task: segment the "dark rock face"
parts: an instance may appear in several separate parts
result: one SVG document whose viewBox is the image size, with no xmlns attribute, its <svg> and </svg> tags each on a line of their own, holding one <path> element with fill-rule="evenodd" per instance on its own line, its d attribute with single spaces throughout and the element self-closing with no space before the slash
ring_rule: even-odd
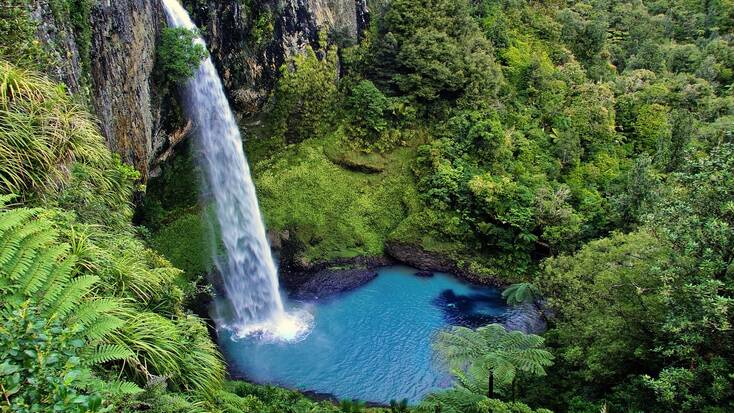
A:
<svg viewBox="0 0 734 413">
<path fill-rule="evenodd" d="M 280 260 L 279 277 L 281 285 L 288 293 L 291 298 L 302 300 L 318 300 L 327 298 L 336 294 L 355 289 L 369 282 L 377 276 L 377 268 L 395 264 L 395 261 L 388 257 L 381 256 L 375 257 L 360 257 L 348 258 L 305 264 L 297 260 L 293 260 L 290 255 L 293 251 L 299 249 L 290 242 L 283 242 L 283 248 L 278 253 Z"/>
<path fill-rule="evenodd" d="M 423 271 L 454 272 L 457 270 L 457 266 L 449 259 L 440 255 L 426 251 L 417 246 L 412 244 L 393 242 L 386 243 L 386 252 L 394 258 L 411 266 Z"/>
<path fill-rule="evenodd" d="M 103 0 L 96 2 L 92 7 L 89 24 L 91 28 L 90 63 L 88 74 L 81 61 L 79 43 L 75 36 L 69 16 L 55 15 L 50 0 L 34 0 L 28 3 L 32 18 L 38 22 L 37 37 L 49 53 L 53 62 L 48 69 L 51 77 L 66 84 L 71 93 L 81 95 L 94 110 L 99 119 L 100 128 L 110 149 L 120 155 L 122 160 L 133 165 L 147 178 L 149 170 L 156 161 L 156 156 L 167 144 L 165 135 L 159 132 L 160 107 L 154 98 L 152 77 L 155 61 L 155 48 L 161 29 L 165 24 L 165 19 L 160 1 L 140 0 Z"/>
<path fill-rule="evenodd" d="M 51 77 L 66 84 L 69 91 L 74 94 L 80 93 L 83 75 L 82 67 L 74 33 L 69 21 L 57 19 L 52 10 L 49 0 L 36 0 L 30 2 L 28 7 L 31 11 L 31 16 L 38 24 L 36 32 L 36 36 L 50 56 L 54 64 L 49 68 Z"/>
<path fill-rule="evenodd" d="M 238 113 L 248 115 L 259 111 L 266 102 L 279 74 L 279 69 L 288 58 L 304 51 L 307 46 L 318 49 L 321 30 L 355 42 L 369 23 L 369 14 L 365 0 L 254 0 L 249 8 L 239 0 L 209 0 L 205 3 L 200 1 L 191 5 L 192 16 L 206 38 L 213 60 L 219 71 L 231 102 Z"/>
<path fill-rule="evenodd" d="M 443 272 L 450 273 L 474 283 L 479 284 L 501 286 L 499 281 L 494 279 L 489 279 L 473 272 L 467 268 L 458 265 L 450 258 L 437 253 L 426 251 L 417 245 L 392 241 L 388 241 L 385 246 L 385 250 L 388 255 L 398 261 L 421 270 L 423 272 Z"/>
<path fill-rule="evenodd" d="M 289 295 L 295 299 L 312 301 L 327 298 L 330 296 L 355 289 L 367 283 L 377 277 L 377 271 L 365 268 L 363 269 L 351 269 L 343 270 L 327 268 L 316 273 L 305 283 Z"/>
<path fill-rule="evenodd" d="M 92 60 L 91 72 L 94 108 L 100 120 L 101 128 L 109 147 L 121 156 L 124 161 L 131 163 L 146 177 L 156 154 L 165 143 L 165 138 L 160 137 L 158 131 L 159 108 L 155 107 L 152 89 L 152 75 L 154 67 L 156 41 L 165 20 L 160 2 L 145 0 L 106 0 L 98 3 L 92 10 L 92 29 L 93 33 L 91 50 Z"/>
</svg>

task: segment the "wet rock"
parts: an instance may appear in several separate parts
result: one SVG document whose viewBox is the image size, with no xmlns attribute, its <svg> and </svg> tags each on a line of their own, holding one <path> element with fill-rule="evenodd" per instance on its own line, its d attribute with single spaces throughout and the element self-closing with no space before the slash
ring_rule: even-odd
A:
<svg viewBox="0 0 734 413">
<path fill-rule="evenodd" d="M 37 22 L 36 37 L 43 46 L 53 63 L 47 68 L 49 76 L 58 81 L 63 82 L 71 93 L 75 94 L 80 93 L 84 75 L 75 36 L 70 21 L 62 19 L 54 14 L 49 0 L 34 0 L 29 2 L 28 6 L 31 12 L 31 18 Z"/>
<path fill-rule="evenodd" d="M 434 276 L 435 275 L 434 272 L 430 271 L 419 271 L 415 273 L 415 276 L 425 278 L 429 278 Z"/>
<path fill-rule="evenodd" d="M 220 73 L 231 102 L 238 113 L 248 115 L 260 111 L 267 100 L 280 74 L 279 69 L 290 57 L 301 53 L 309 46 L 316 50 L 320 48 L 320 33 L 324 31 L 344 40 L 354 43 L 369 26 L 369 13 L 366 0 L 254 0 L 249 6 L 239 0 L 208 0 L 191 3 L 192 17 L 200 28 L 208 43 L 212 58 Z"/>
<path fill-rule="evenodd" d="M 544 317 L 541 311 L 542 305 L 530 304 L 523 304 L 509 309 L 506 315 L 506 318 L 503 324 L 506 329 L 512 331 L 520 331 L 527 334 L 540 334 L 546 331 L 547 325 Z"/>
<path fill-rule="evenodd" d="M 377 268 L 395 264 L 395 261 L 388 257 L 381 256 L 377 257 L 359 257 L 339 259 L 314 263 L 304 263 L 288 258 L 288 254 L 280 254 L 281 264 L 279 270 L 280 285 L 293 297 L 304 299 L 322 298 L 326 296 L 354 289 L 368 282 L 377 275 Z M 293 243 L 285 242 L 284 247 L 288 247 Z M 326 284 L 321 288 L 320 283 Z"/>
<path fill-rule="evenodd" d="M 446 272 L 476 284 L 500 286 L 503 285 L 499 280 L 480 275 L 473 272 L 468 268 L 458 265 L 451 258 L 435 252 L 427 251 L 418 245 L 402 242 L 388 241 L 385 246 L 385 250 L 388 255 L 396 260 L 425 272 Z"/>
<path fill-rule="evenodd" d="M 110 148 L 121 156 L 122 160 L 132 163 L 146 178 L 157 153 L 166 143 L 165 134 L 159 134 L 157 130 L 160 108 L 156 107 L 153 96 L 152 76 L 154 68 L 156 42 L 165 21 L 160 2 L 144 0 L 117 0 L 99 2 L 92 8 L 92 38 L 91 53 L 93 57 L 91 71 L 94 109 L 99 118 L 102 131 Z"/>
<path fill-rule="evenodd" d="M 318 300 L 327 298 L 334 295 L 355 289 L 362 286 L 377 277 L 377 271 L 365 268 L 363 269 L 349 269 L 345 270 L 337 269 L 325 269 L 316 273 L 306 282 L 290 295 L 292 298 L 300 300 Z"/>
<path fill-rule="evenodd" d="M 70 92 L 88 103 L 98 117 L 101 131 L 110 149 L 120 155 L 122 160 L 135 166 L 145 179 L 155 166 L 157 154 L 168 146 L 166 134 L 159 132 L 160 102 L 156 102 L 152 77 L 155 61 L 155 47 L 165 20 L 160 2 L 145 0 L 107 0 L 94 2 L 88 22 L 91 30 L 91 41 L 87 68 L 83 63 L 80 46 L 83 39 L 76 39 L 70 14 L 55 13 L 52 4 L 54 0 L 32 0 L 28 4 L 33 19 L 38 23 L 36 36 L 50 56 L 52 62 L 47 70 L 49 76 L 65 84 Z"/>
</svg>

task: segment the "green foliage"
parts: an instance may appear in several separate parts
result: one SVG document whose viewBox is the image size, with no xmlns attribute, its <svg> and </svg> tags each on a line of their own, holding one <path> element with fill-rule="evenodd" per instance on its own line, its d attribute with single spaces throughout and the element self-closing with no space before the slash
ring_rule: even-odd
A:
<svg viewBox="0 0 734 413">
<path fill-rule="evenodd" d="M 385 118 L 389 105 L 388 99 L 370 80 L 362 80 L 355 85 L 351 90 L 345 102 L 345 108 L 348 113 L 348 117 L 351 121 L 353 127 L 349 129 L 350 139 L 354 139 L 358 142 L 360 146 L 368 148 L 373 145 L 377 145 L 382 149 L 390 149 L 378 144 L 383 133 L 387 131 L 388 124 Z"/>
<path fill-rule="evenodd" d="M 92 40 L 91 11 L 94 4 L 94 0 L 50 0 L 49 3 L 56 25 L 63 26 L 69 23 L 73 32 L 74 38 L 74 42 L 77 48 L 82 64 L 83 75 L 88 76 L 91 74 L 91 44 Z"/>
<path fill-rule="evenodd" d="M 162 72 L 163 79 L 166 83 L 173 84 L 183 81 L 193 76 L 203 59 L 207 57 L 208 53 L 203 45 L 196 41 L 198 34 L 194 31 L 184 28 L 176 27 L 178 28 L 164 28 L 161 33 L 160 43 L 158 44 L 156 52 L 158 69 Z"/>
<path fill-rule="evenodd" d="M 541 297 L 540 290 L 532 284 L 528 283 L 518 283 L 512 285 L 504 290 L 502 293 L 502 297 L 506 300 L 507 304 L 513 306 L 524 304 L 532 304 Z"/>
<path fill-rule="evenodd" d="M 35 36 L 37 24 L 31 18 L 27 0 L 1 0 L 0 5 L 0 60 L 8 61 L 28 68 L 37 70 L 44 69 L 49 62 L 49 56 Z"/>
<path fill-rule="evenodd" d="M 131 199 L 138 174 L 110 154 L 86 113 L 70 110 L 52 123 L 30 123 L 22 135 L 7 131 L 8 140 L 0 141 L 0 153 L 23 153 L 16 145 L 19 137 L 25 139 L 27 155 L 39 155 L 31 149 L 50 144 L 46 136 L 66 138 L 58 143 L 66 153 L 54 157 L 60 164 L 49 162 L 46 170 L 31 171 L 19 176 L 32 178 L 3 181 L 15 185 L 12 189 L 25 190 L 21 199 L 44 208 L 0 211 L 0 301 L 11 311 L 29 301 L 29 325 L 61 323 L 63 328 L 51 331 L 60 338 L 48 338 L 49 351 L 63 352 L 72 362 L 60 357 L 57 371 L 73 370 L 80 363 L 85 366 L 78 381 L 71 375 L 65 384 L 63 376 L 44 369 L 27 372 L 43 376 L 34 378 L 42 391 L 57 391 L 70 410 L 87 402 L 83 396 L 101 394 L 104 405 L 134 403 L 133 397 L 120 402 L 121 395 L 138 389 L 133 384 L 100 381 L 115 369 L 114 376 L 133 380 L 142 386 L 157 377 L 165 377 L 165 389 L 187 392 L 197 404 L 210 399 L 223 388 L 224 364 L 202 321 L 185 313 L 182 305 L 186 292 L 192 292 L 179 271 L 141 242 L 131 224 L 132 210 Z M 60 87 L 29 73 L 4 65 L 6 69 L 2 97 L 6 103 L 3 114 L 24 111 L 38 119 L 46 119 L 65 109 L 69 99 Z M 80 397 L 66 398 L 73 383 Z M 27 346 L 37 346 L 28 340 Z"/>
<path fill-rule="evenodd" d="M 207 236 L 209 229 L 201 212 L 196 211 L 183 214 L 173 221 L 163 226 L 153 236 L 150 241 L 152 247 L 166 257 L 175 267 L 183 270 L 190 279 L 207 273 L 213 267 L 212 256 L 212 249 Z M 187 239 L 185 243 L 180 242 Z"/>
<path fill-rule="evenodd" d="M 475 330 L 463 327 L 454 327 L 447 331 L 439 332 L 436 338 L 435 346 L 457 379 L 460 387 L 476 394 L 487 394 L 488 398 L 495 398 L 495 383 L 500 386 L 509 386 L 514 396 L 516 377 L 521 374 L 527 374 L 533 376 L 545 376 L 545 367 L 552 365 L 553 355 L 542 347 L 544 340 L 539 336 L 516 331 L 508 332 L 502 325 L 492 324 Z"/>
<path fill-rule="evenodd" d="M 296 143 L 311 138 L 318 137 L 328 131 L 332 123 L 337 89 L 336 85 L 337 73 L 336 50 L 318 51 L 325 56 L 319 58 L 311 48 L 307 48 L 303 54 L 298 54 L 280 68 L 281 76 L 273 94 L 269 116 L 269 121 L 275 135 L 281 137 L 288 143 Z"/>
<path fill-rule="evenodd" d="M 609 238 L 590 243 L 574 256 L 562 256 L 547 261 L 539 283 L 555 316 L 551 340 L 559 349 L 560 369 L 572 373 L 571 380 L 586 392 L 603 395 L 610 405 L 618 408 L 622 405 L 651 412 L 725 410 L 732 407 L 731 377 L 726 376 L 734 361 L 723 343 L 730 332 L 732 299 L 728 296 L 731 286 L 732 216 L 729 210 L 733 198 L 731 145 L 723 145 L 698 159 L 690 159 L 682 171 L 669 177 L 670 182 L 651 205 L 642 230 L 628 234 L 616 234 Z"/>
<path fill-rule="evenodd" d="M 278 231 L 287 230 L 304 244 L 303 258 L 309 261 L 313 260 L 361 255 L 374 256 L 381 255 L 386 238 L 405 216 L 410 197 L 410 177 L 396 172 L 386 177 L 381 174 L 369 175 L 344 170 L 330 161 L 326 156 L 320 142 L 312 141 L 310 145 L 303 145 L 296 152 L 284 153 L 275 160 L 269 161 L 267 165 L 256 165 L 255 169 L 264 171 L 255 175 L 259 198 L 268 227 Z"/>
<path fill-rule="evenodd" d="M 82 164 L 108 163 L 111 157 L 100 138 L 98 130 L 88 114 L 72 102 L 63 88 L 43 78 L 0 60 L 0 189 L 4 192 L 24 193 L 34 191 L 41 194 L 56 191 L 67 178 L 67 168 L 76 161 Z"/>
<path fill-rule="evenodd" d="M 506 402 L 496 399 L 492 399 L 461 389 L 453 389 L 431 394 L 420 404 L 416 410 L 418 412 L 433 413 L 437 412 L 444 413 L 553 413 L 545 409 L 539 409 L 535 410 L 522 403 L 516 402 Z"/>
<path fill-rule="evenodd" d="M 121 308 L 121 302 L 108 299 L 95 299 L 89 295 L 99 278 L 92 275 L 75 275 L 76 259 L 70 252 L 70 245 L 56 242 L 58 235 L 49 220 L 36 218 L 43 211 L 31 209 L 0 210 L 0 293 L 4 298 L 0 314 L 0 346 L 3 362 L 0 366 L 0 381 L 3 398 L 12 411 L 38 411 L 44 409 L 85 412 L 102 410 L 104 397 L 116 396 L 122 393 L 139 393 L 140 389 L 129 383 L 107 383 L 94 376 L 89 367 L 113 361 L 133 359 L 133 353 L 129 348 L 112 343 L 114 335 L 123 322 L 114 314 Z"/>
<path fill-rule="evenodd" d="M 275 18 L 270 10 L 266 8 L 263 10 L 257 9 L 257 16 L 254 20 L 250 35 L 251 35 L 252 39 L 256 45 L 261 45 L 272 38 L 274 31 L 274 20 Z"/>
<path fill-rule="evenodd" d="M 471 14 L 468 1 L 435 0 L 420 2 L 398 0 L 391 1 L 379 19 L 371 46 L 371 67 L 368 72 L 369 78 L 399 93 L 409 95 L 423 102 L 432 102 L 442 99 L 455 99 L 465 95 L 490 97 L 495 94 L 501 76 L 492 56 L 492 47 L 481 34 Z"/>
</svg>

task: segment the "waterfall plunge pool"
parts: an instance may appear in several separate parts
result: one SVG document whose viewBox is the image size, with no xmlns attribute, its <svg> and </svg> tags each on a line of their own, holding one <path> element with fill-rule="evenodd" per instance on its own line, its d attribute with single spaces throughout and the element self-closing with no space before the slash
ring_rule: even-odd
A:
<svg viewBox="0 0 734 413">
<path fill-rule="evenodd" d="M 454 325 L 476 327 L 496 322 L 503 323 L 510 313 L 501 296 L 501 291 L 495 288 L 468 284 L 447 274 L 437 273 L 431 277 L 416 277 L 416 269 L 398 266 L 379 269 L 377 278 L 357 289 L 315 302 L 294 303 L 297 307 L 304 308 L 313 315 L 312 330 L 302 340 L 295 342 L 260 341 L 255 338 L 235 338 L 228 330 L 219 331 L 219 345 L 228 363 L 232 375 L 260 383 L 277 385 L 299 390 L 329 394 L 339 399 L 356 399 L 378 403 L 387 403 L 392 399 L 400 400 L 405 398 L 414 403 L 433 391 L 452 386 L 452 380 L 435 356 L 431 343 L 433 335 L 441 329 Z"/>
</svg>

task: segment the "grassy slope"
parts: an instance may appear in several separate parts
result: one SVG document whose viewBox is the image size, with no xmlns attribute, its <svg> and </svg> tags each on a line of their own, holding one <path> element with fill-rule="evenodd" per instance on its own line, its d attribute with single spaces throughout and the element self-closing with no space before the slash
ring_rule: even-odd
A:
<svg viewBox="0 0 734 413">
<path fill-rule="evenodd" d="M 272 157 L 257 158 L 257 153 L 250 153 L 262 210 L 268 227 L 275 230 L 290 230 L 304 246 L 303 259 L 308 261 L 359 256 L 376 256 L 382 254 L 384 242 L 417 205 L 417 197 L 409 165 L 416 154 L 413 148 L 403 147 L 386 154 L 367 154 L 351 151 L 342 144 L 338 132 L 331 135 L 289 146 Z M 344 165 L 361 165 L 361 169 L 368 168 L 376 172 L 362 172 Z"/>
</svg>

